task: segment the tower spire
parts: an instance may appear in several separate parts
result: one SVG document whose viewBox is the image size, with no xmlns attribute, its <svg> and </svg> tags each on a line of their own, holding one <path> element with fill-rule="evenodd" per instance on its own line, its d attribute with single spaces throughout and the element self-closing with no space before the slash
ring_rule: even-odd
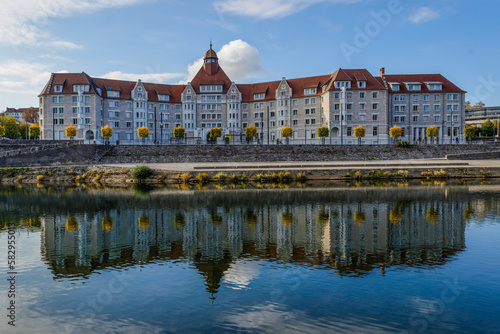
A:
<svg viewBox="0 0 500 334">
<path fill-rule="evenodd" d="M 212 51 L 212 40 L 210 37 L 210 48 Z"/>
</svg>

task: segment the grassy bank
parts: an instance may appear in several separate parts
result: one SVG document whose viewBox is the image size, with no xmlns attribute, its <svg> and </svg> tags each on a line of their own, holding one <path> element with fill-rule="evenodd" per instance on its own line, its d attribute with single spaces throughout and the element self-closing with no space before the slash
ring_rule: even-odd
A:
<svg viewBox="0 0 500 334">
<path fill-rule="evenodd" d="M 0 182 L 5 184 L 22 183 L 53 184 L 89 184 L 93 183 L 116 187 L 127 187 L 136 183 L 149 184 L 231 184 L 252 182 L 258 184 L 288 184 L 297 182 L 302 183 L 308 181 L 341 181 L 345 182 L 380 181 L 403 182 L 409 180 L 424 180 L 479 179 L 500 178 L 500 169 L 458 168 L 374 169 L 344 169 L 306 170 L 238 172 L 222 171 L 198 172 L 158 171 L 153 170 L 143 173 L 137 170 L 131 170 L 123 168 L 114 168 L 98 166 L 86 166 L 70 167 L 56 167 L 0 168 Z M 149 167 L 139 167 L 147 170 Z"/>
</svg>

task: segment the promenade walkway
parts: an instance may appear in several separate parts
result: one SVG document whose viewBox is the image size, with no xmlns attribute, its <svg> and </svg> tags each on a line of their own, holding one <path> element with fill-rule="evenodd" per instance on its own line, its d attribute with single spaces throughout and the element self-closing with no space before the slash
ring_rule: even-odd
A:
<svg viewBox="0 0 500 334">
<path fill-rule="evenodd" d="M 196 172 L 209 171 L 255 171 L 278 170 L 339 170 L 362 169 L 418 169 L 427 168 L 431 169 L 450 168 L 500 168 L 500 160 L 454 160 L 452 161 L 444 159 L 421 159 L 417 160 L 387 160 L 365 161 L 312 162 L 255 162 L 251 163 L 245 162 L 183 163 L 148 163 L 147 165 L 156 170 Z M 113 167 L 132 168 L 143 163 L 138 163 L 134 164 L 104 164 L 100 166 Z"/>
</svg>

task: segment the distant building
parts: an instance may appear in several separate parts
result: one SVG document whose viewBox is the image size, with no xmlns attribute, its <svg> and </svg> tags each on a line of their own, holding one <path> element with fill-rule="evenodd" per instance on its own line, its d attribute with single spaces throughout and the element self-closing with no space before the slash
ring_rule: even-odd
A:
<svg viewBox="0 0 500 334">
<path fill-rule="evenodd" d="M 0 114 L 0 116 L 10 117 L 14 117 L 18 123 L 24 123 L 23 114 L 26 110 L 33 109 L 38 113 L 39 112 L 39 108 L 35 108 L 31 107 L 32 108 L 17 108 L 19 109 L 13 108 L 7 108 L 5 109 L 7 110 Z"/>
<path fill-rule="evenodd" d="M 281 128 L 290 125 L 293 129 L 292 143 L 319 143 L 317 128 L 324 125 L 330 129 L 330 137 L 326 139 L 325 144 L 357 144 L 353 129 L 360 125 L 366 128 L 366 136 L 362 139 L 363 144 L 390 144 L 389 129 L 396 124 L 403 129 L 403 140 L 419 143 L 425 142 L 425 129 L 431 125 L 440 128 L 438 143 L 464 142 L 463 131 L 465 124 L 465 92 L 439 74 L 415 75 L 387 75 L 384 68 L 376 78 L 365 69 L 339 69 L 332 74 L 294 79 L 288 79 L 252 84 L 237 84 L 230 79 L 219 65 L 217 54 L 210 48 L 205 54 L 203 66 L 191 81 L 184 85 L 157 84 L 94 78 L 84 73 L 53 73 L 40 95 L 40 120 L 42 139 L 64 139 L 65 126 L 74 125 L 77 129 L 77 139 L 95 140 L 100 141 L 100 128 L 106 124 L 114 128 L 112 142 L 119 139 L 123 144 L 137 140 L 137 129 L 144 126 L 150 129 L 149 142 L 168 142 L 173 136 L 173 129 L 178 126 L 186 128 L 186 137 L 197 138 L 203 142 L 209 139 L 211 128 L 217 127 L 222 128 L 223 136 L 230 135 L 233 142 L 244 141 L 245 128 L 251 124 L 258 129 L 259 140 L 264 143 L 275 143 L 281 139 Z"/>
<path fill-rule="evenodd" d="M 478 127 L 488 119 L 492 120 L 491 121 L 500 119 L 500 106 L 495 107 L 488 107 L 478 108 L 466 110 L 465 115 L 467 125 Z"/>
</svg>

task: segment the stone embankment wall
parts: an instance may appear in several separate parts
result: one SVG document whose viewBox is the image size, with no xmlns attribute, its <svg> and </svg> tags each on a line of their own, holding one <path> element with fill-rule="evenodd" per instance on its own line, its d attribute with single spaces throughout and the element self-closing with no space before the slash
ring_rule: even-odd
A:
<svg viewBox="0 0 500 334">
<path fill-rule="evenodd" d="M 103 164 L 124 163 L 168 163 L 191 162 L 263 162 L 286 161 L 358 161 L 444 158 L 455 159 L 491 159 L 500 158 L 500 146 L 494 145 L 420 145 L 407 148 L 402 148 L 391 145 L 362 146 L 296 145 L 176 145 L 166 145 L 162 146 L 144 145 L 131 146 L 86 145 L 66 142 L 36 141 L 31 144 L 27 143 L 4 143 L 0 144 L 0 166 L 5 167 L 32 166 L 42 166 L 66 164 L 90 164 L 99 163 Z"/>
<path fill-rule="evenodd" d="M 105 145 L 78 145 L 63 143 L 65 144 L 57 143 L 59 144 L 37 145 L 15 149 L 16 145 L 0 146 L 0 167 L 44 166 L 51 166 L 65 164 L 93 164 L 109 151 L 112 147 Z"/>
<path fill-rule="evenodd" d="M 421 145 L 408 148 L 402 148 L 391 145 L 364 146 L 292 145 L 218 145 L 189 145 L 139 146 L 116 146 L 101 159 L 99 163 L 168 163 L 191 162 L 241 162 L 304 161 L 354 161 L 377 160 L 422 159 L 443 158 L 447 155 L 461 155 L 464 160 L 469 153 L 487 153 L 499 149 L 491 145 Z"/>
</svg>

